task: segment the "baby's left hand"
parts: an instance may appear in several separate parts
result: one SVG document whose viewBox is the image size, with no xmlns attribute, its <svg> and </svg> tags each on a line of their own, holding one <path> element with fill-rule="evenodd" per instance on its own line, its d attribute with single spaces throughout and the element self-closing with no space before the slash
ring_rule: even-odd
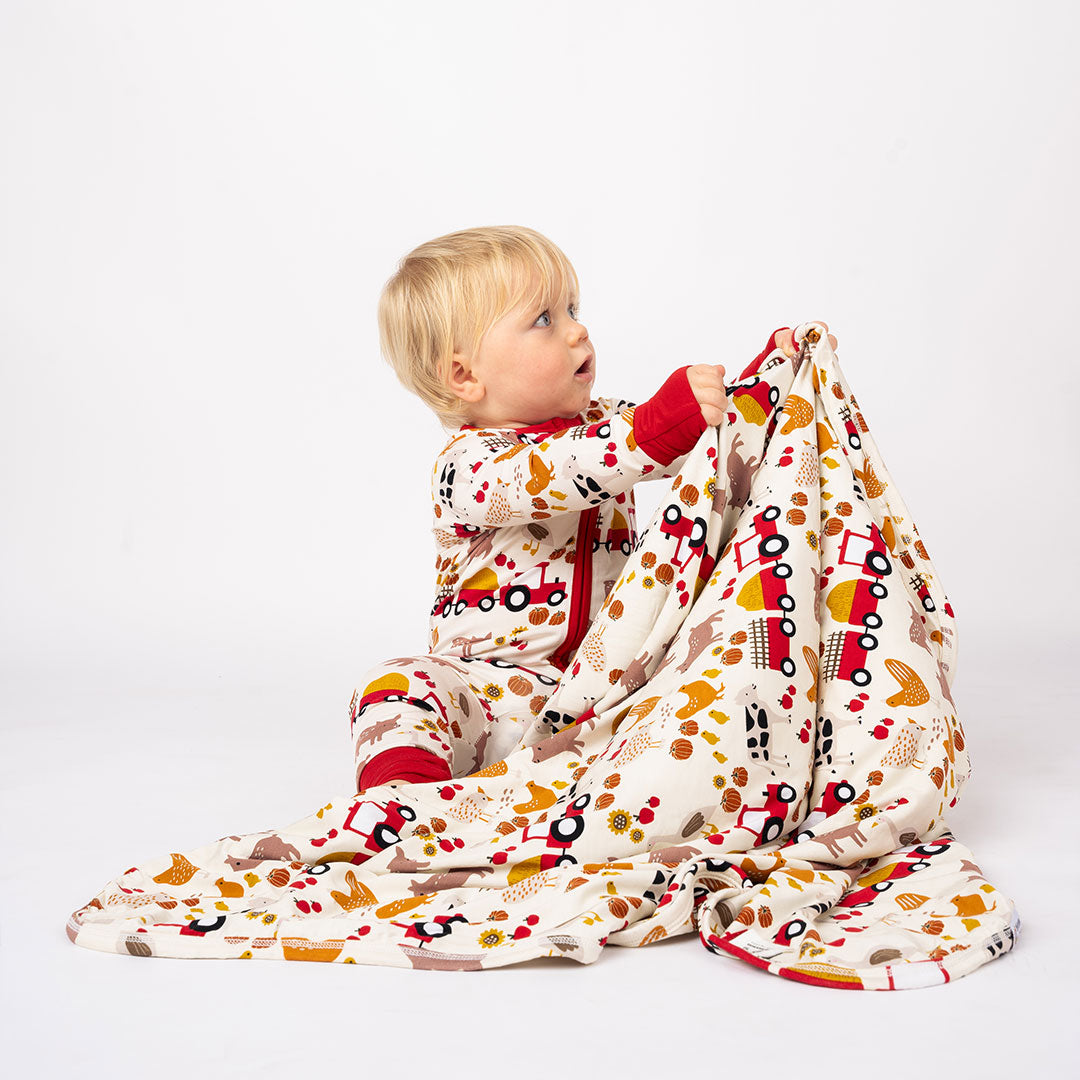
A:
<svg viewBox="0 0 1080 1080">
<path fill-rule="evenodd" d="M 795 356 L 798 351 L 795 347 L 793 333 L 793 329 L 786 329 L 777 334 L 777 345 L 782 349 L 786 356 L 790 357 Z M 834 352 L 837 348 L 838 344 L 837 338 L 831 333 L 827 335 L 830 346 Z M 809 320 L 807 321 L 818 323 L 828 331 L 828 324 L 821 320 Z"/>
</svg>

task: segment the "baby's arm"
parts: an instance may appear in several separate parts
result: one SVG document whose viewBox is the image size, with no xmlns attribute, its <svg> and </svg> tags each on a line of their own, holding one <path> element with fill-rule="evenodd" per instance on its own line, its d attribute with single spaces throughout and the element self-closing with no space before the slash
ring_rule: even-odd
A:
<svg viewBox="0 0 1080 1080">
<path fill-rule="evenodd" d="M 487 527 L 545 519 L 559 513 L 580 512 L 626 490 L 642 479 L 674 475 L 660 470 L 691 451 L 707 426 L 686 374 L 689 364 L 676 370 L 651 398 L 639 405 L 608 399 L 625 407 L 599 420 L 546 435 L 517 434 L 511 429 L 468 430 L 455 437 L 439 455 L 432 472 L 432 493 L 438 517 L 443 512 L 453 521 Z"/>
<path fill-rule="evenodd" d="M 774 353 L 779 352 L 786 357 L 794 356 L 799 350 L 794 344 L 792 329 L 785 327 L 776 330 L 771 334 L 764 348 L 746 368 L 733 385 L 744 382 L 753 377 L 764 361 Z M 648 479 L 672 478 L 681 471 L 692 445 L 677 456 L 665 462 L 662 471 L 654 471 L 649 474 Z M 636 408 L 635 403 L 626 399 L 598 398 L 596 403 L 602 409 L 604 416 L 628 408 Z M 801 324 L 794 333 L 798 333 L 812 324 Z M 721 421 L 711 418 L 709 422 L 715 424 Z M 721 414 L 726 406 L 726 402 L 720 406 Z M 830 341 L 835 343 L 835 339 L 830 334 Z M 727 386 L 723 386 L 726 395 Z"/>
<path fill-rule="evenodd" d="M 774 352 L 779 350 L 789 357 L 795 354 L 798 350 L 794 345 L 792 336 L 794 332 L 788 327 L 782 327 L 773 331 L 763 349 L 738 377 L 737 382 L 741 382 L 749 378 L 754 374 L 765 359 Z M 632 400 L 600 397 L 596 400 L 606 415 L 637 406 Z M 830 342 L 835 344 L 835 339 L 830 334 Z M 810 324 L 800 324 L 799 329 Z"/>
<path fill-rule="evenodd" d="M 739 381 L 749 378 L 756 373 L 761 363 L 772 353 L 779 349 L 784 352 L 782 345 L 785 340 L 790 340 L 785 332 L 790 331 L 790 327 L 784 327 L 774 330 L 763 349 L 739 376 Z"/>
<path fill-rule="evenodd" d="M 789 358 L 798 354 L 800 346 L 796 344 L 796 338 L 800 342 L 811 326 L 821 326 L 827 333 L 829 325 L 819 320 L 815 320 L 798 324 L 794 329 L 787 327 L 777 328 L 770 337 L 765 347 L 740 375 L 738 381 L 742 382 L 757 373 L 762 363 L 774 352 L 779 350 L 784 356 Z M 838 344 L 836 337 L 828 333 L 828 339 L 831 348 L 836 349 Z"/>
</svg>

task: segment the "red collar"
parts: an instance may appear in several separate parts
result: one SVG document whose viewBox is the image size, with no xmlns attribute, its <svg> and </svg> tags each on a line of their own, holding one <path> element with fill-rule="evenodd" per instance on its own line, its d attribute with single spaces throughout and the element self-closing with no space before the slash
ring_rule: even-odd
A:
<svg viewBox="0 0 1080 1080">
<path fill-rule="evenodd" d="M 525 427 L 513 428 L 514 432 L 540 434 L 550 434 L 571 427 L 579 426 L 585 422 L 579 413 L 575 418 L 554 417 L 542 422 Z M 477 430 L 477 426 L 465 423 L 458 430 L 472 429 Z"/>
</svg>

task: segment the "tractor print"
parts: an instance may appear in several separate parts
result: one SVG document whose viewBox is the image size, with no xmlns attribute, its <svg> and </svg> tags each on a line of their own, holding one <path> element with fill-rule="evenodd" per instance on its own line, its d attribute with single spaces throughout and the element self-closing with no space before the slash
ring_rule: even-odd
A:
<svg viewBox="0 0 1080 1080">
<path fill-rule="evenodd" d="M 575 798 L 566 808 L 565 814 L 538 825 L 533 822 L 524 828 L 519 838 L 522 843 L 531 839 L 545 839 L 545 847 L 552 850 L 545 852 L 534 858 L 539 870 L 565 865 L 577 864 L 577 859 L 568 851 L 585 831 L 585 821 L 583 815 L 591 800 L 591 795 L 587 793 Z M 506 862 L 510 852 L 517 849 L 517 844 L 492 854 L 492 863 L 499 864 Z"/>
<path fill-rule="evenodd" d="M 865 626 L 868 631 L 879 628 L 883 621 L 877 611 L 877 603 L 885 593 L 885 587 L 879 582 L 869 582 L 862 578 L 837 583 L 826 597 L 826 606 L 836 622 Z M 877 646 L 877 638 L 868 632 L 862 636 L 866 639 L 861 642 L 864 648 L 871 649 Z"/>
<path fill-rule="evenodd" d="M 888 557 L 888 547 L 876 523 L 871 522 L 867 534 L 857 533 L 849 529 L 845 529 L 841 545 L 838 564 L 858 566 L 867 574 L 879 581 L 892 573 L 892 565 Z M 877 595 L 884 597 L 888 591 L 882 591 Z"/>
<path fill-rule="evenodd" d="M 821 679 L 843 678 L 862 688 L 872 680 L 866 665 L 866 654 L 879 646 L 878 637 L 872 632 L 882 626 L 882 619 L 877 609 L 879 602 L 889 594 L 883 579 L 892 574 L 892 565 L 887 554 L 887 545 L 877 525 L 872 521 L 866 534 L 845 529 L 841 542 L 837 565 L 857 566 L 867 576 L 838 582 L 826 597 L 826 605 L 836 622 L 862 627 L 862 631 L 835 631 L 819 647 L 822 654 Z"/>
<path fill-rule="evenodd" d="M 502 589 L 500 595 L 500 603 L 510 611 L 517 612 L 530 605 L 546 604 L 556 608 L 567 596 L 566 583 L 557 577 L 552 581 L 546 581 L 546 571 L 550 564 L 547 560 L 531 568 Z M 540 578 L 539 582 L 530 586 L 521 580 L 534 572 L 538 568 Z"/>
<path fill-rule="evenodd" d="M 910 578 L 910 583 L 915 590 L 925 611 L 930 612 L 936 610 L 936 606 L 929 593 L 927 578 L 921 573 L 918 572 Z M 949 605 L 946 603 L 946 610 L 949 611 Z"/>
<path fill-rule="evenodd" d="M 788 538 L 777 532 L 775 523 L 780 515 L 780 508 L 771 504 L 753 518 L 754 533 L 734 546 L 737 566 L 740 570 L 757 562 L 763 563 L 763 568 L 745 582 L 736 598 L 738 604 L 748 611 L 769 610 L 790 614 L 796 607 L 795 598 L 788 592 L 787 583 L 792 574 L 792 566 L 779 558 L 788 548 Z M 781 632 L 789 638 L 794 634 L 794 623 L 786 617 L 781 619 Z"/>
<path fill-rule="evenodd" d="M 871 674 L 865 665 L 867 653 L 878 645 L 877 638 L 871 633 L 841 630 L 833 632 L 819 646 L 819 671 L 822 682 L 838 678 L 847 680 L 859 687 L 864 687 L 871 682 Z"/>
<path fill-rule="evenodd" d="M 609 527 L 605 538 L 602 542 L 598 534 L 593 535 L 593 552 L 603 546 L 610 552 L 615 549 L 620 550 L 624 555 L 629 556 L 633 548 L 634 538 L 626 518 L 618 509 L 614 509 Z"/>
<path fill-rule="evenodd" d="M 491 611 L 497 603 L 514 612 L 520 611 L 531 604 L 547 604 L 556 608 L 567 596 L 566 582 L 557 577 L 552 581 L 546 581 L 546 570 L 550 564 L 545 560 L 501 588 L 495 572 L 489 568 L 481 569 L 463 582 L 456 593 L 443 593 L 437 600 L 432 612 L 433 616 L 447 617 L 452 613 L 458 616 L 469 607 L 474 607 L 483 612 Z M 538 569 L 540 573 L 540 582 L 531 586 L 522 581 L 523 576 Z"/>
<path fill-rule="evenodd" d="M 567 806 L 565 814 L 550 821 L 542 823 L 538 834 L 546 839 L 546 846 L 564 851 L 572 846 L 575 841 L 583 834 L 585 827 L 583 815 L 591 800 L 591 795 L 587 793 L 577 797 Z M 525 825 L 520 839 L 524 841 L 534 838 L 537 834 L 536 824 Z M 534 835 L 530 837 L 530 827 Z"/>
<path fill-rule="evenodd" d="M 767 785 L 763 794 L 765 798 L 765 806 L 754 806 L 748 803 L 743 805 L 734 827 L 747 829 L 755 838 L 753 846 L 769 843 L 782 835 L 784 824 L 790 814 L 793 818 L 797 813 L 798 793 L 794 786 L 786 781 Z M 709 835 L 708 841 L 719 844 L 725 843 L 730 829 Z"/>
<path fill-rule="evenodd" d="M 406 675 L 394 672 L 385 675 L 366 686 L 358 704 L 350 714 L 350 730 L 354 729 L 357 722 L 368 707 L 383 702 L 401 702 L 418 708 L 426 712 L 436 712 L 436 706 L 446 720 L 445 709 L 437 696 L 430 692 L 419 698 L 408 696 L 409 681 Z M 428 698 L 435 702 L 435 706 L 429 703 Z"/>
<path fill-rule="evenodd" d="M 752 662 L 757 668 L 779 670 L 788 678 L 795 677 L 796 665 L 791 656 L 790 640 L 796 632 L 796 626 L 793 620 L 785 617 L 763 617 L 753 620 L 749 625 Z"/>
<path fill-rule="evenodd" d="M 768 784 L 764 793 L 766 799 L 764 807 L 754 807 L 743 805 L 735 826 L 749 830 L 755 837 L 755 846 L 772 842 L 781 835 L 786 820 L 789 814 L 794 817 L 797 812 L 797 791 L 789 782 Z"/>
<path fill-rule="evenodd" d="M 707 523 L 703 517 L 692 518 L 684 514 L 678 504 L 670 504 L 663 512 L 663 523 L 660 527 L 663 535 L 669 537 L 673 536 L 679 538 L 676 550 L 671 559 L 672 564 L 684 571 L 686 566 L 696 554 L 700 554 L 704 546 L 707 532 Z M 678 558 L 683 546 L 683 539 L 687 542 L 688 551 L 680 564 Z"/>
<path fill-rule="evenodd" d="M 758 561 L 764 564 L 776 561 L 787 550 L 789 543 L 788 538 L 779 532 L 775 524 L 781 513 L 781 507 L 770 504 L 752 518 L 753 533 L 734 544 L 736 565 L 739 572 Z M 790 576 L 790 567 L 788 572 L 786 576 Z"/>
<path fill-rule="evenodd" d="M 751 381 L 732 389 L 729 395 L 729 403 L 749 422 L 759 426 L 764 425 L 773 414 L 780 400 L 780 392 L 778 387 L 756 375 Z"/>
<path fill-rule="evenodd" d="M 845 403 L 841 408 L 839 412 L 840 417 L 843 422 L 847 436 L 847 440 L 852 449 L 857 450 L 861 449 L 861 440 L 857 426 L 853 418 L 851 408 Z"/>
<path fill-rule="evenodd" d="M 401 837 L 398 831 L 406 822 L 414 821 L 418 815 L 412 807 L 394 801 L 380 802 L 368 799 L 355 800 L 341 828 L 356 833 L 364 838 L 363 852 L 358 852 L 351 861 L 357 863 L 365 861 L 371 856 L 400 841 Z"/>
<path fill-rule="evenodd" d="M 789 838 L 788 845 L 814 839 L 815 829 L 825 820 L 835 814 L 856 798 L 856 788 L 846 780 L 839 780 L 828 783 L 819 803 L 807 815 L 802 821 L 800 829 Z"/>
<path fill-rule="evenodd" d="M 849 891 L 837 902 L 839 906 L 851 908 L 870 906 L 878 894 L 888 891 L 913 874 L 931 867 L 929 859 L 946 851 L 953 838 L 949 836 L 937 841 L 916 846 L 909 852 L 904 852 L 900 860 L 886 865 L 856 880 L 855 885 L 860 886 Z"/>
</svg>

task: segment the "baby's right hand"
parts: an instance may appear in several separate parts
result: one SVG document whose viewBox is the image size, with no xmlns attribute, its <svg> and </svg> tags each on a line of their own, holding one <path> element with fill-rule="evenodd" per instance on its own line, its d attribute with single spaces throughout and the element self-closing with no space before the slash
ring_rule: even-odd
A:
<svg viewBox="0 0 1080 1080">
<path fill-rule="evenodd" d="M 708 425 L 715 426 L 721 423 L 724 418 L 727 398 L 723 380 L 725 369 L 723 365 L 698 364 L 690 366 L 687 371 L 688 382 L 700 406 L 703 417 Z"/>
<path fill-rule="evenodd" d="M 790 328 L 786 328 L 777 333 L 776 340 L 777 344 L 788 358 L 795 356 L 799 352 L 794 343 L 794 331 Z M 830 347 L 835 351 L 838 346 L 838 340 L 834 335 L 828 332 L 828 324 L 821 320 L 811 320 L 822 326 L 826 331 Z"/>
</svg>

